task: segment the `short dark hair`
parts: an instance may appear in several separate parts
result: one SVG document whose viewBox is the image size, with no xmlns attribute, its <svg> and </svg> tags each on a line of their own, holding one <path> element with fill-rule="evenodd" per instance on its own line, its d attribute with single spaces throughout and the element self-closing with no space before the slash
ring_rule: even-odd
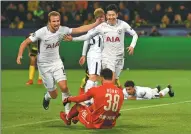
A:
<svg viewBox="0 0 191 134">
<path fill-rule="evenodd" d="M 110 69 L 106 68 L 102 70 L 101 71 L 100 76 L 104 78 L 106 80 L 112 80 L 113 74 L 113 73 Z"/>
<path fill-rule="evenodd" d="M 124 85 L 126 87 L 134 87 L 135 85 L 135 83 L 131 80 L 127 80 Z"/>
<path fill-rule="evenodd" d="M 116 11 L 114 12 L 118 13 L 118 8 L 115 4 L 111 4 L 106 7 L 106 12 L 109 11 Z"/>
</svg>

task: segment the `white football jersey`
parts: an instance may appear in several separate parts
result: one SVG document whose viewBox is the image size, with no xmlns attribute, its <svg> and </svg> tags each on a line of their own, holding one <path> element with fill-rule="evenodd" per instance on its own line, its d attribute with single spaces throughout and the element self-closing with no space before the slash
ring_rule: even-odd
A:
<svg viewBox="0 0 191 134">
<path fill-rule="evenodd" d="M 135 86 L 135 88 L 136 92 L 134 96 L 136 96 L 137 100 L 146 99 L 152 99 L 153 95 L 152 89 L 148 87 Z M 126 88 L 123 89 L 124 97 L 125 98 L 127 99 L 129 95 L 126 90 Z"/>
<path fill-rule="evenodd" d="M 73 38 L 73 40 L 86 40 L 91 38 L 98 34 L 100 34 L 103 36 L 104 42 L 104 47 L 102 53 L 102 57 L 105 58 L 118 59 L 122 59 L 124 56 L 124 40 L 125 32 L 127 32 L 132 36 L 136 34 L 137 35 L 135 31 L 125 22 L 121 20 L 117 19 L 117 21 L 116 25 L 113 26 L 109 24 L 106 22 L 101 23 L 101 24 L 94 28 L 93 32 L 87 34 L 82 36 Z M 134 39 L 130 45 L 134 47 L 136 43 L 136 39 L 134 42 Z"/>
<path fill-rule="evenodd" d="M 71 34 L 72 30 L 73 29 L 67 28 L 69 27 L 60 26 L 58 30 L 54 33 L 53 33 L 49 30 L 48 26 L 45 26 L 38 30 L 33 34 L 28 38 L 30 38 L 32 42 L 39 41 L 38 48 L 38 52 L 37 63 L 50 64 L 55 62 L 62 59 L 60 59 L 59 51 L 59 47 L 60 43 L 63 39 L 63 36 L 66 34 Z"/>
<path fill-rule="evenodd" d="M 101 54 L 103 47 L 103 39 L 102 35 L 98 34 L 99 35 L 96 35 L 90 39 L 88 39 L 88 40 L 84 42 L 82 54 L 83 55 L 85 56 L 86 54 L 87 53 L 87 56 L 89 58 L 97 58 L 101 59 Z M 90 33 L 94 31 L 96 29 L 93 29 L 88 32 L 89 33 Z M 87 50 L 88 50 L 88 54 L 87 51 Z M 88 49 L 89 48 L 89 51 Z"/>
</svg>

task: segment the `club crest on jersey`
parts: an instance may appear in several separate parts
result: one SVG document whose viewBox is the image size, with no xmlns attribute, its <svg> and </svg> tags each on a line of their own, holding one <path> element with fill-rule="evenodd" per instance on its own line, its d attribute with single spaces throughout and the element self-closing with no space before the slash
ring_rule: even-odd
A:
<svg viewBox="0 0 191 134">
<path fill-rule="evenodd" d="M 36 33 L 32 33 L 31 36 L 34 37 L 36 36 Z"/>
<path fill-rule="evenodd" d="M 51 48 L 55 48 L 60 45 L 60 44 L 59 40 L 57 43 L 49 44 L 47 45 L 46 49 Z"/>
<path fill-rule="evenodd" d="M 118 29 L 117 31 L 119 35 L 120 34 L 122 33 L 122 29 Z"/>
<path fill-rule="evenodd" d="M 108 37 L 110 36 L 106 37 L 106 42 L 120 42 L 120 41 L 119 37 Z"/>
</svg>

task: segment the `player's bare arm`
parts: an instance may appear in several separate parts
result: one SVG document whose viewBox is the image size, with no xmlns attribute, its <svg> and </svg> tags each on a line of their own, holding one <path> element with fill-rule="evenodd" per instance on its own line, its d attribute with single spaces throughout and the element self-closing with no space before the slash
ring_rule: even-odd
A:
<svg viewBox="0 0 191 134">
<path fill-rule="evenodd" d="M 99 18 L 97 18 L 95 23 L 87 25 L 81 26 L 77 28 L 72 28 L 72 34 L 77 34 L 86 32 L 90 30 L 91 29 L 92 29 L 98 25 L 103 22 L 103 20 Z"/>
<path fill-rule="evenodd" d="M 83 57 L 82 55 L 79 61 L 79 63 L 81 66 L 85 63 L 86 59 L 86 56 L 83 55 Z"/>
<path fill-rule="evenodd" d="M 127 99 L 130 100 L 136 100 L 136 96 L 128 96 Z"/>
<path fill-rule="evenodd" d="M 130 24 L 124 23 L 125 28 L 127 33 L 129 33 L 132 37 L 133 35 L 133 38 L 129 47 L 126 48 L 129 54 L 129 55 L 133 55 L 134 51 L 134 49 L 136 45 L 138 38 L 138 36 L 134 29 L 133 29 L 128 25 Z"/>
<path fill-rule="evenodd" d="M 23 53 L 25 49 L 32 41 L 28 38 L 22 42 L 20 46 L 17 58 L 17 64 L 21 64 L 21 61 Z"/>
</svg>

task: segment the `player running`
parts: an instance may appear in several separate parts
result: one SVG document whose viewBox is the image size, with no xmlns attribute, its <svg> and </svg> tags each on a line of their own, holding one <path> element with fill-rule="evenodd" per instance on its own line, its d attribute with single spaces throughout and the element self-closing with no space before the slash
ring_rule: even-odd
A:
<svg viewBox="0 0 191 134">
<path fill-rule="evenodd" d="M 21 64 L 21 61 L 24 49 L 32 42 L 36 42 L 38 40 L 41 42 L 38 46 L 38 53 L 37 62 L 38 68 L 42 77 L 43 82 L 45 87 L 46 87 L 47 91 L 43 99 L 43 106 L 46 111 L 49 107 L 49 105 L 50 99 L 54 99 L 57 98 L 58 93 L 56 85 L 56 81 L 57 82 L 62 92 L 62 100 L 63 100 L 69 96 L 69 90 L 67 86 L 67 80 L 65 71 L 64 66 L 60 57 L 59 52 L 59 47 L 60 43 L 63 39 L 63 36 L 67 34 L 76 34 L 86 32 L 91 29 L 98 25 L 101 21 L 100 19 L 97 19 L 95 23 L 88 25 L 83 26 L 76 28 L 70 28 L 62 26 L 60 26 L 60 13 L 56 12 L 57 11 L 53 11 L 48 14 L 48 25 L 39 29 L 31 36 L 21 43 L 17 59 L 17 64 Z M 70 108 L 68 103 L 65 107 L 65 111 L 67 114 Z"/>
<path fill-rule="evenodd" d="M 120 113 L 119 113 L 124 100 L 124 96 L 122 90 L 114 85 L 112 81 L 113 74 L 111 70 L 107 68 L 103 69 L 100 73 L 102 85 L 98 87 L 94 87 L 90 89 L 84 94 L 74 97 L 69 97 L 65 99 L 63 103 L 64 105 L 68 103 L 69 102 L 76 102 L 76 104 L 72 107 L 70 111 L 67 116 L 64 112 L 60 112 L 60 116 L 66 125 L 71 125 L 71 120 L 77 116 L 78 116 L 79 121 L 87 128 L 93 128 L 97 129 L 104 128 L 111 128 L 115 126 L 117 118 L 119 117 Z M 94 103 L 89 107 L 81 105 L 80 102 L 82 102 L 92 98 L 94 99 Z"/>
<path fill-rule="evenodd" d="M 104 22 L 98 26 L 90 33 L 88 33 L 79 37 L 75 37 L 73 38 L 70 36 L 69 35 L 64 38 L 67 41 L 72 41 L 70 40 L 77 41 L 81 41 L 90 39 L 95 36 L 95 35 L 100 34 L 103 36 L 104 40 L 104 47 L 102 53 L 102 67 L 104 68 L 108 68 L 112 70 L 114 74 L 114 78 L 113 81 L 118 81 L 120 73 L 123 68 L 124 64 L 124 37 L 126 32 L 130 34 L 133 38 L 130 46 L 127 48 L 130 55 L 132 55 L 134 51 L 134 48 L 136 44 L 138 37 L 138 36 L 134 30 L 125 22 L 121 20 L 117 19 L 118 15 L 118 9 L 116 5 L 112 4 L 106 8 L 107 14 L 106 13 L 107 22 Z"/>
</svg>

